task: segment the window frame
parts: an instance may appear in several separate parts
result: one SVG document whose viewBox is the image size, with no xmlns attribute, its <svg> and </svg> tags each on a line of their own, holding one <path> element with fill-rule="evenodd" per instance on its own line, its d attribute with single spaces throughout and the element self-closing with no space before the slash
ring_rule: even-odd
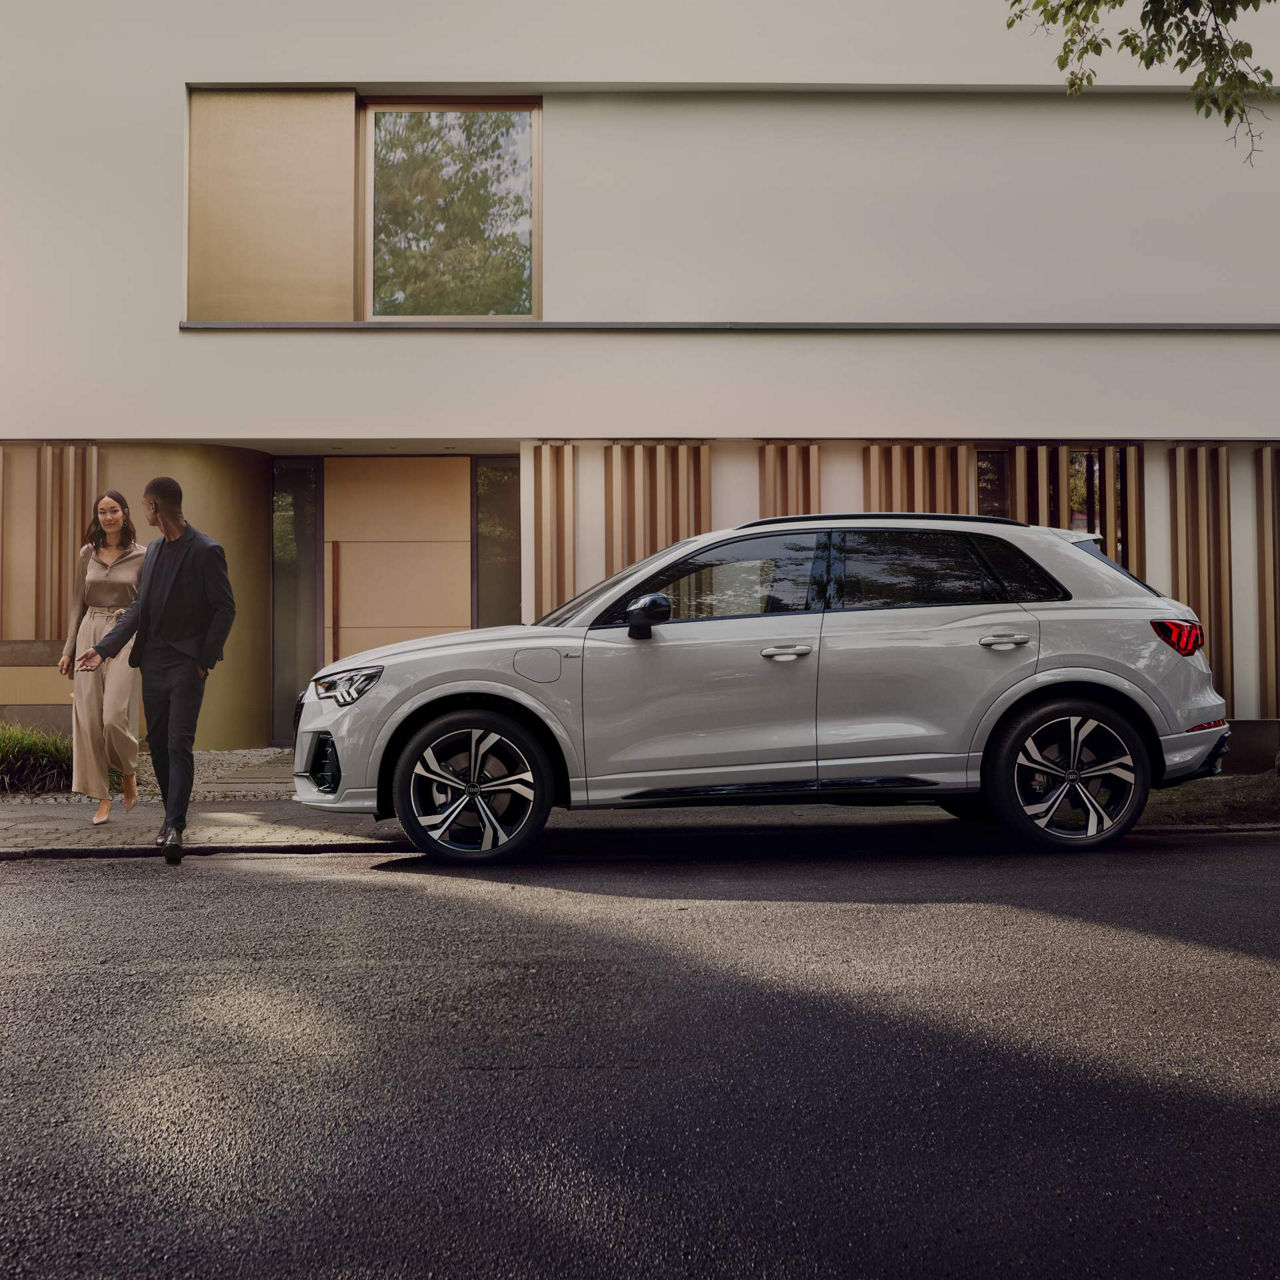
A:
<svg viewBox="0 0 1280 1280">
<path fill-rule="evenodd" d="M 829 529 L 803 529 L 794 532 L 802 536 L 813 535 L 815 539 L 814 552 L 810 562 L 809 587 L 806 593 L 806 607 L 802 610 L 791 610 L 772 613 L 749 613 L 703 618 L 669 619 L 660 626 L 715 623 L 734 620 L 807 616 L 825 611 L 830 593 L 833 535 Z M 588 626 L 591 631 L 625 628 L 629 625 L 625 619 L 609 622 L 601 620 L 625 598 L 664 590 L 650 586 L 655 578 L 695 558 L 740 543 L 760 541 L 781 536 L 781 531 L 773 530 L 753 533 L 700 547 L 684 556 L 657 569 L 648 577 L 614 598 L 594 616 Z"/>
<path fill-rule="evenodd" d="M 536 322 L 542 319 L 542 98 L 496 96 L 480 98 L 421 98 L 371 97 L 360 100 L 357 132 L 359 188 L 356 235 L 356 315 L 360 320 L 376 324 L 412 321 L 468 322 L 473 324 Z M 374 315 L 373 296 L 374 123 L 377 111 L 477 111 L 527 110 L 531 113 L 532 173 L 531 312 L 527 315 L 466 315 L 453 313 L 425 315 Z"/>
</svg>

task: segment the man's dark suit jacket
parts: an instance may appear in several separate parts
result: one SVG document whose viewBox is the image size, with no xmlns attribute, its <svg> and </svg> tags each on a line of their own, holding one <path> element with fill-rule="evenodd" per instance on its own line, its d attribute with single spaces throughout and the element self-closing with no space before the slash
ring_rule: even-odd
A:
<svg viewBox="0 0 1280 1280">
<path fill-rule="evenodd" d="M 94 647 L 103 658 L 114 657 L 136 633 L 129 663 L 138 668 L 157 655 L 148 651 L 148 637 L 159 617 L 166 618 L 166 642 L 192 657 L 199 666 L 210 670 L 223 656 L 223 646 L 234 619 L 235 603 L 229 583 L 224 548 L 189 524 L 177 540 L 179 556 L 166 597 L 159 599 L 151 584 L 163 537 L 148 544 L 137 595 L 114 628 Z"/>
</svg>

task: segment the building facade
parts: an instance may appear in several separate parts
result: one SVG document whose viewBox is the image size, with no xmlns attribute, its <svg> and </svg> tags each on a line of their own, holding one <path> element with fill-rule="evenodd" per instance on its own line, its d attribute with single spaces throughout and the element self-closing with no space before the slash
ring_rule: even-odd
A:
<svg viewBox="0 0 1280 1280">
<path fill-rule="evenodd" d="M 330 0 L 184 10 L 135 0 L 113 8 L 31 9 L 16 18 L 0 88 L 16 128 L 5 151 L 3 409 L 0 437 L 0 718 L 66 724 L 69 686 L 56 672 L 76 552 L 95 492 L 116 487 L 135 503 L 153 473 L 181 480 L 191 521 L 225 543 L 240 614 L 202 717 L 200 747 L 249 746 L 287 739 L 295 693 L 321 663 L 394 639 L 534 618 L 587 584 L 689 533 L 799 511 L 926 510 L 997 514 L 1097 530 L 1115 559 L 1199 610 L 1218 684 L 1259 752 L 1278 746 L 1277 270 L 1271 235 L 1280 168 L 1264 154 L 1249 168 L 1191 108 L 1171 77 L 1106 66 L 1107 92 L 1066 100 L 1046 42 L 1006 30 L 999 0 L 927 0 L 915 5 L 712 3 L 610 9 L 575 0 L 539 14 L 502 0 L 444 9 L 379 0 L 358 16 Z M 1254 44 L 1280 48 L 1280 21 L 1257 18 Z"/>
</svg>

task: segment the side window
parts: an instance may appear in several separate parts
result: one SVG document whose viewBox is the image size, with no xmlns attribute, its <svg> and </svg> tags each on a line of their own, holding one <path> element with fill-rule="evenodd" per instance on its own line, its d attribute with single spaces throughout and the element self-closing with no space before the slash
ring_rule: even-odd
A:
<svg viewBox="0 0 1280 1280">
<path fill-rule="evenodd" d="M 1025 603 L 1069 599 L 1069 593 L 1025 553 L 1003 539 L 986 535 L 975 535 L 975 540 L 981 553 L 1002 583 L 1010 600 Z"/>
<path fill-rule="evenodd" d="M 705 549 L 662 570 L 629 591 L 596 621 L 596 626 L 623 622 L 629 600 L 646 593 L 663 592 L 671 599 L 673 622 L 806 611 L 819 605 L 821 594 L 821 568 L 815 581 L 816 533 L 811 532 L 748 538 Z"/>
<path fill-rule="evenodd" d="M 966 537 L 957 533 L 908 530 L 845 531 L 837 566 L 835 607 L 847 609 L 861 609 L 973 604 L 1004 600 L 1005 595 Z"/>
</svg>

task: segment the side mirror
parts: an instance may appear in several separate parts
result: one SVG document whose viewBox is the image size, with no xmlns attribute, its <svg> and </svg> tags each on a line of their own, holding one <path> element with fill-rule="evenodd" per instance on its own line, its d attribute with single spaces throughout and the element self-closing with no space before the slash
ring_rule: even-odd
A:
<svg viewBox="0 0 1280 1280">
<path fill-rule="evenodd" d="M 650 639 L 652 625 L 668 621 L 671 615 L 671 603 L 669 597 L 661 593 L 654 593 L 639 597 L 631 601 L 627 610 L 628 634 L 630 639 Z"/>
</svg>

